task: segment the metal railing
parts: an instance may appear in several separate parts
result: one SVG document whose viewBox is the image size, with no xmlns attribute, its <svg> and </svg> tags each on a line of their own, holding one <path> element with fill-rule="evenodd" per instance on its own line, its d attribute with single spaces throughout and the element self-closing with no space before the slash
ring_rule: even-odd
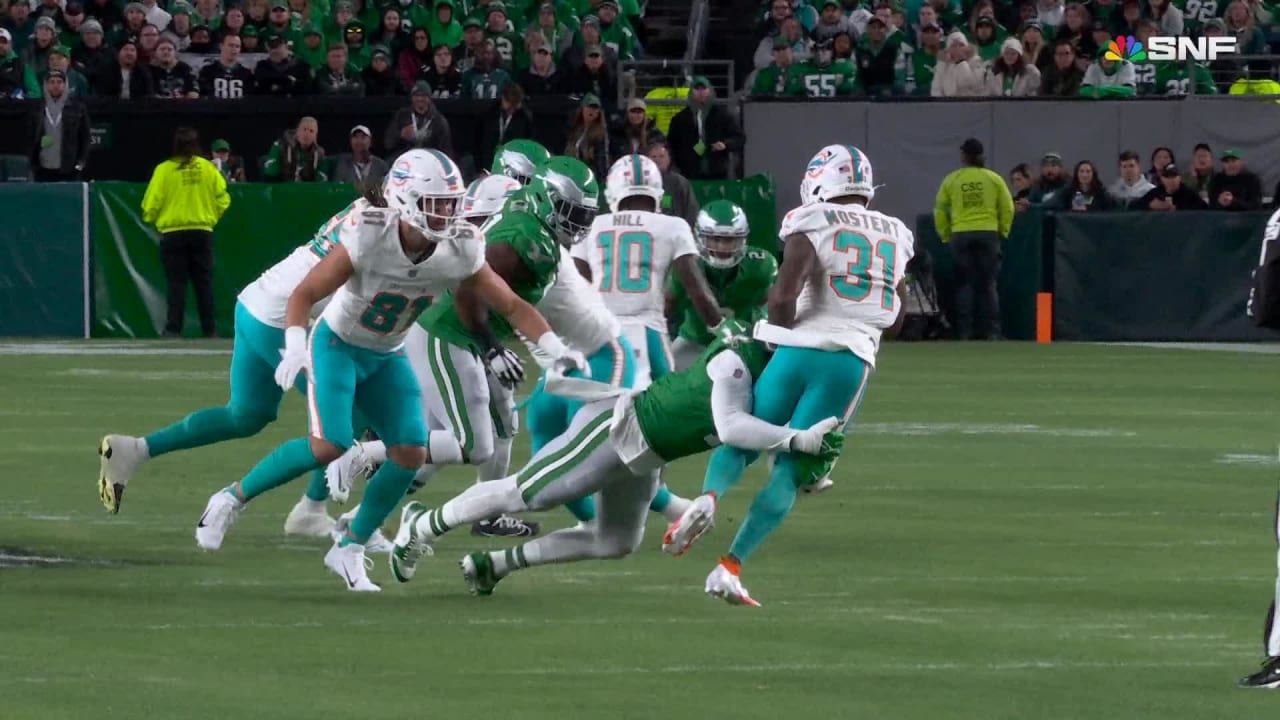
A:
<svg viewBox="0 0 1280 720">
<path fill-rule="evenodd" d="M 700 60 L 687 58 L 683 60 L 625 60 L 619 62 L 619 71 L 634 78 L 629 88 L 619 85 L 618 105 L 622 106 L 631 97 L 645 98 L 648 93 L 659 88 L 687 88 L 694 77 L 704 75 L 710 82 L 720 102 L 726 101 L 734 85 L 734 65 L 732 61 L 722 60 Z M 684 98 L 658 99 L 646 100 L 648 104 L 662 106 L 667 105 L 684 106 Z"/>
<path fill-rule="evenodd" d="M 710 0 L 695 0 L 690 10 L 685 57 L 685 61 L 694 61 L 702 55 L 702 47 L 707 35 L 710 17 Z"/>
</svg>

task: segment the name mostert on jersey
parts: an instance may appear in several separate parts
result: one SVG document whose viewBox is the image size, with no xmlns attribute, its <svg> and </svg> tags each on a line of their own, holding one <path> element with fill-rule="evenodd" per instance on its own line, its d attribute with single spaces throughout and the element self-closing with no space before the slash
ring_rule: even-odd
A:
<svg viewBox="0 0 1280 720">
<path fill-rule="evenodd" d="M 869 230 L 898 238 L 898 224 L 876 215 L 866 215 L 830 209 L 824 211 L 825 218 L 828 223 L 834 225 L 846 225 L 858 229 Z"/>
</svg>

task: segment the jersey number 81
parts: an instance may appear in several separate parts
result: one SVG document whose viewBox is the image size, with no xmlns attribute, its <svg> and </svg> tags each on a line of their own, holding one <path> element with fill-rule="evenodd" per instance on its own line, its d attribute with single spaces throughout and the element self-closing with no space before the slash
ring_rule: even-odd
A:
<svg viewBox="0 0 1280 720">
<path fill-rule="evenodd" d="M 360 325 L 373 332 L 384 335 L 405 331 L 431 304 L 433 299 L 431 296 L 421 296 L 411 301 L 405 296 L 395 293 L 384 292 L 376 294 L 360 318 Z M 405 314 L 406 309 L 410 311 L 402 321 L 401 316 Z"/>
</svg>

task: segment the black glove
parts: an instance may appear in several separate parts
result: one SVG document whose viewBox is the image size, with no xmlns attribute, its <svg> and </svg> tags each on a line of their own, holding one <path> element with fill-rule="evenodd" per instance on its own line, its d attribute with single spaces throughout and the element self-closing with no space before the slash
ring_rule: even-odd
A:
<svg viewBox="0 0 1280 720">
<path fill-rule="evenodd" d="M 485 352 L 484 361 L 489 372 L 494 375 L 506 389 L 516 389 L 524 379 L 524 368 L 523 363 L 519 356 L 512 350 L 500 346 L 491 348 Z"/>
</svg>

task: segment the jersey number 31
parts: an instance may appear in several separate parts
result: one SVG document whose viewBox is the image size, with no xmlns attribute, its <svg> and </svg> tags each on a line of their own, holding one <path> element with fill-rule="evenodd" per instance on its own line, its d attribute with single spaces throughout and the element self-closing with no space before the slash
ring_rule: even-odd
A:
<svg viewBox="0 0 1280 720">
<path fill-rule="evenodd" d="M 894 309 L 896 290 L 894 285 L 896 254 L 896 244 L 890 239 L 881 239 L 873 245 L 872 241 L 861 233 L 845 230 L 841 230 L 833 238 L 834 251 L 854 256 L 847 266 L 847 275 L 830 275 L 829 284 L 835 294 L 844 299 L 857 302 L 865 301 L 870 297 L 878 280 L 880 285 L 879 300 L 883 309 L 889 311 Z M 872 267 L 875 259 L 880 259 L 881 273 L 876 276 Z"/>
</svg>

